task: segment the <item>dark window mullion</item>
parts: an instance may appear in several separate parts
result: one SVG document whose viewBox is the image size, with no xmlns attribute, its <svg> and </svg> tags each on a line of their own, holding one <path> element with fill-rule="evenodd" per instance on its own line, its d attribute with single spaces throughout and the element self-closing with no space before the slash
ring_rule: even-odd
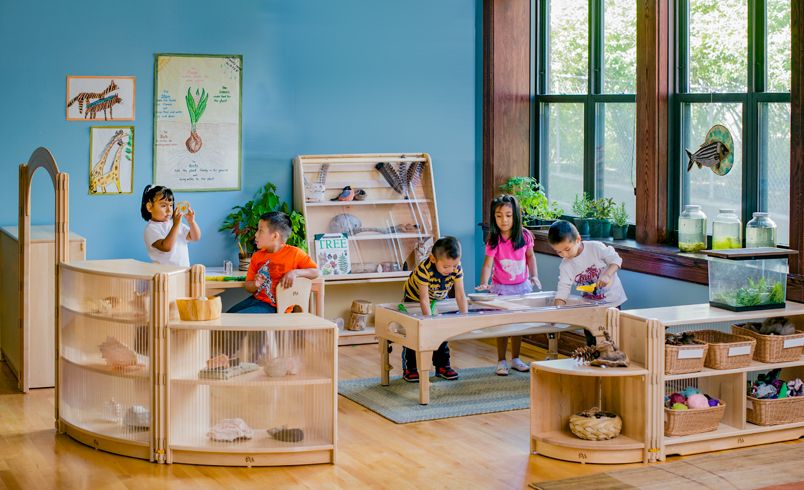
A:
<svg viewBox="0 0 804 490">
<path fill-rule="evenodd" d="M 588 90 L 584 108 L 584 172 L 583 187 L 584 191 L 594 198 L 602 195 L 602 172 L 598 172 L 597 166 L 598 158 L 597 146 L 603 142 L 598 140 L 602 122 L 596 106 L 595 96 L 602 92 L 603 59 L 603 29 L 602 0 L 589 0 L 588 7 L 589 14 L 588 19 L 589 46 L 588 57 Z"/>
</svg>

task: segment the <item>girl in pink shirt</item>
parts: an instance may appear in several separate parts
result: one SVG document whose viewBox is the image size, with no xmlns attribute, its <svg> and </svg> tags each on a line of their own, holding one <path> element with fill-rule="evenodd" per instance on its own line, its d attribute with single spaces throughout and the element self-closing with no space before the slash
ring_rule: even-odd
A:
<svg viewBox="0 0 804 490">
<path fill-rule="evenodd" d="M 487 290 L 500 295 L 519 295 L 532 292 L 533 288 L 542 289 L 538 279 L 535 256 L 533 250 L 533 238 L 530 232 L 522 227 L 521 213 L 516 197 L 509 195 L 500 195 L 491 202 L 490 209 L 490 229 L 485 251 L 485 258 L 481 273 L 480 284 L 475 290 Z M 506 356 L 508 337 L 499 337 L 497 341 L 498 361 L 496 374 L 502 376 L 508 375 L 508 366 Z M 525 373 L 529 366 L 520 360 L 521 336 L 513 336 L 511 341 L 512 349 L 511 368 Z"/>
</svg>

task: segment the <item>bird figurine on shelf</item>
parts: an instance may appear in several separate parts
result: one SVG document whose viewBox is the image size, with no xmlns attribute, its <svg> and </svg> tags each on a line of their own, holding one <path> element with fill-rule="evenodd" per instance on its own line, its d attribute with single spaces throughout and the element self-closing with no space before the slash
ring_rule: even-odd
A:
<svg viewBox="0 0 804 490">
<path fill-rule="evenodd" d="M 628 357 L 624 352 L 620 351 L 611 339 L 609 334 L 605 329 L 601 328 L 604 336 L 604 340 L 599 342 L 594 346 L 586 346 L 580 347 L 574 350 L 571 357 L 581 363 L 597 367 L 628 367 L 630 364 Z"/>
<path fill-rule="evenodd" d="M 355 195 L 355 191 L 351 187 L 351 186 L 346 185 L 337 197 L 331 199 L 331 201 L 352 201 Z"/>
</svg>

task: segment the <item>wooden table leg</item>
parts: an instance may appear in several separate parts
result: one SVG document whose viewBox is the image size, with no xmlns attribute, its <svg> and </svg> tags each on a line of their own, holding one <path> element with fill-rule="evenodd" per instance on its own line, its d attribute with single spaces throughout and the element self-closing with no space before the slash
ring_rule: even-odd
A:
<svg viewBox="0 0 804 490">
<path fill-rule="evenodd" d="M 419 375 L 420 392 L 419 395 L 419 403 L 423 405 L 429 404 L 430 373 L 430 369 L 432 366 L 432 351 L 426 351 L 418 352 L 417 350 L 416 354 L 417 364 Z"/>
<path fill-rule="evenodd" d="M 389 342 L 387 339 L 378 338 L 380 358 L 380 370 L 381 386 L 389 386 L 389 373 L 390 369 L 389 356 L 388 350 Z"/>
<path fill-rule="evenodd" d="M 559 340 L 560 332 L 547 333 L 548 343 L 548 351 L 545 359 L 548 360 L 558 359 L 558 344 Z"/>
</svg>

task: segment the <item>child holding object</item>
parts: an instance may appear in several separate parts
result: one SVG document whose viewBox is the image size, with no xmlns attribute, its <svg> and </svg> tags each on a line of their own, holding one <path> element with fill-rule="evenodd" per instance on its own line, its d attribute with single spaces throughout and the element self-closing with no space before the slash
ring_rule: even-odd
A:
<svg viewBox="0 0 804 490">
<path fill-rule="evenodd" d="M 148 223 L 144 231 L 144 241 L 148 255 L 154 262 L 189 267 L 190 263 L 189 259 L 188 242 L 201 240 L 201 231 L 195 220 L 195 212 L 188 205 L 184 211 L 174 210 L 174 199 L 173 192 L 168 187 L 147 185 L 143 192 L 141 203 L 141 215 Z M 182 223 L 183 216 L 187 223 Z"/>
</svg>

